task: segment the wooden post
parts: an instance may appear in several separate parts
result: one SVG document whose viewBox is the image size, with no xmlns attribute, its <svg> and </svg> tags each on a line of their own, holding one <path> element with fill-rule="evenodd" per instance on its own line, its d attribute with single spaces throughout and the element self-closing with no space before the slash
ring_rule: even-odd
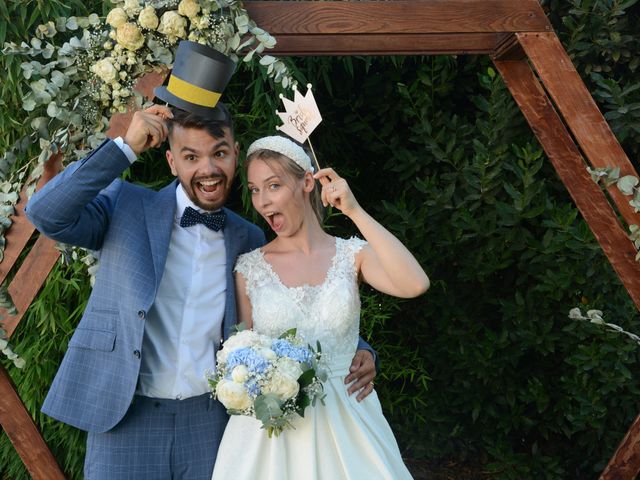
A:
<svg viewBox="0 0 640 480">
<path fill-rule="evenodd" d="M 64 475 L 19 396 L 12 381 L 5 369 L 0 365 L 0 424 L 19 454 L 27 469 L 34 480 L 64 480 Z M 38 240 L 13 279 L 8 289 L 16 305 L 17 315 L 10 315 L 3 309 L 0 313 L 4 329 L 10 337 L 48 275 L 60 253 L 54 247 L 54 242 L 41 236 Z M 26 203 L 26 193 L 23 189 L 15 213 L 12 217 L 13 223 L 6 235 L 6 248 L 3 261 L 0 265 L 0 282 L 4 281 L 36 229 L 24 216 L 24 207 Z M 62 166 L 60 156 L 54 156 L 46 163 L 43 175 L 38 183 L 38 189 L 59 172 Z"/>
<path fill-rule="evenodd" d="M 48 447 L 44 441 L 36 425 L 19 397 L 11 380 L 5 369 L 0 364 L 0 424 L 19 454 L 31 476 L 35 480 L 64 480 L 65 477 Z"/>
<path fill-rule="evenodd" d="M 623 439 L 600 477 L 600 480 L 635 480 L 640 473 L 640 416 L 638 416 Z"/>
<path fill-rule="evenodd" d="M 586 169 L 587 165 L 545 92 L 526 60 L 517 60 L 505 61 L 494 59 L 494 63 L 548 156 L 555 169 L 595 236 L 637 307 L 640 309 L 640 263 L 635 261 L 636 250 L 600 187 L 594 182 Z"/>
<path fill-rule="evenodd" d="M 594 101 L 557 37 L 553 32 L 547 33 L 516 33 L 519 42 L 537 73 L 578 144 L 593 167 L 619 167 L 621 176 L 628 175 L 639 176 Z M 632 197 L 626 196 L 614 185 L 607 188 L 610 195 L 622 216 L 628 224 L 640 224 L 640 217 L 629 203 Z"/>
</svg>

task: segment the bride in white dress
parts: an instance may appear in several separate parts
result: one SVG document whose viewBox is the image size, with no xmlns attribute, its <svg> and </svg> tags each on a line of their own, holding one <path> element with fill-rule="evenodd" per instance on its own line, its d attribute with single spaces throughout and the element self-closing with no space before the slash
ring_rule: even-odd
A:
<svg viewBox="0 0 640 480">
<path fill-rule="evenodd" d="M 312 345 L 319 341 L 328 360 L 329 378 L 324 385 L 324 405 L 319 402 L 293 422 L 294 429 L 285 429 L 280 435 L 269 438 L 260 421 L 248 416 L 231 416 L 220 445 L 213 475 L 213 480 L 246 479 L 294 480 L 339 479 L 367 480 L 412 478 L 402 460 L 395 438 L 383 414 L 375 391 L 360 402 L 348 394 L 344 382 L 356 348 L 359 329 L 360 304 L 358 285 L 361 280 L 382 292 L 399 297 L 415 297 L 425 292 L 430 284 L 427 275 L 404 245 L 360 207 L 345 180 L 328 167 L 313 175 L 310 159 L 301 147 L 284 137 L 275 136 L 259 139 L 249 147 L 247 162 L 248 184 L 254 208 L 262 215 L 277 235 L 272 242 L 239 258 L 236 267 L 238 318 L 259 333 L 276 336 L 293 327 Z M 321 227 L 319 210 L 314 207 L 314 194 L 318 203 L 332 205 L 353 221 L 366 241 L 355 238 L 346 240 L 330 236 Z M 315 179 L 322 184 L 321 195 L 315 187 Z"/>
</svg>

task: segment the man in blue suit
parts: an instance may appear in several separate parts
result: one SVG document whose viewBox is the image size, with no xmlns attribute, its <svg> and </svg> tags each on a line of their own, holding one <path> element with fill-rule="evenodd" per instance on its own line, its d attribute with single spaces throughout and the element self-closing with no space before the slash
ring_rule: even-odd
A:
<svg viewBox="0 0 640 480">
<path fill-rule="evenodd" d="M 124 138 L 108 140 L 82 160 L 70 165 L 31 198 L 24 212 L 42 233 L 61 242 L 99 251 L 100 265 L 88 304 L 42 408 L 43 413 L 88 432 L 85 477 L 89 479 L 210 479 L 227 416 L 223 406 L 209 395 L 203 371 L 214 366 L 216 352 L 222 340 L 230 334 L 237 319 L 232 269 L 238 255 L 261 246 L 265 240 L 261 230 L 224 207 L 236 170 L 239 148 L 234 138 L 232 119 L 226 107 L 218 102 L 195 114 L 158 105 L 135 113 Z M 171 171 L 178 179 L 157 192 L 119 180 L 120 175 L 145 150 L 160 146 L 167 137 L 170 143 L 166 155 Z M 372 355 L 360 349 L 354 359 L 350 391 L 359 391 L 362 397 L 370 392 L 369 382 L 375 374 Z M 200 103 L 202 99 L 176 88 L 190 102 Z"/>
</svg>

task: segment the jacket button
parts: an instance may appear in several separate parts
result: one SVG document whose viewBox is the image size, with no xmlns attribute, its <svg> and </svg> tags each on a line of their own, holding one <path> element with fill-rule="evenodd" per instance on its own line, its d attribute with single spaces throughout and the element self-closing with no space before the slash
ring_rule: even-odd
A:
<svg viewBox="0 0 640 480">
<path fill-rule="evenodd" d="M 138 310 L 138 317 L 141 319 L 145 319 L 146 315 L 146 312 L 144 310 L 140 310 L 139 312 Z"/>
<path fill-rule="evenodd" d="M 134 350 L 133 355 L 137 358 L 139 359 L 141 355 L 139 350 Z"/>
</svg>

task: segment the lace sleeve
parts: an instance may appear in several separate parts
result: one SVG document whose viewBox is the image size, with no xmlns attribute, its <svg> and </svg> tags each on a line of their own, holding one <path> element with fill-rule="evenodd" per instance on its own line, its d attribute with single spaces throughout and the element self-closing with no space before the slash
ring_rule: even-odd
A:
<svg viewBox="0 0 640 480">
<path fill-rule="evenodd" d="M 234 268 L 234 272 L 238 272 L 247 280 L 249 279 L 250 271 L 251 270 L 250 263 L 250 253 L 246 253 L 241 255 L 238 257 Z"/>
<path fill-rule="evenodd" d="M 369 243 L 364 240 L 359 238 L 354 236 L 354 237 L 349 238 L 346 242 L 347 245 L 349 249 L 353 255 L 355 257 L 364 246 L 368 244 Z"/>
<path fill-rule="evenodd" d="M 265 280 L 265 269 L 262 260 L 261 250 L 257 249 L 250 252 L 243 254 L 238 257 L 234 268 L 234 272 L 238 272 L 245 278 L 247 293 L 250 298 L 255 287 Z"/>
</svg>

